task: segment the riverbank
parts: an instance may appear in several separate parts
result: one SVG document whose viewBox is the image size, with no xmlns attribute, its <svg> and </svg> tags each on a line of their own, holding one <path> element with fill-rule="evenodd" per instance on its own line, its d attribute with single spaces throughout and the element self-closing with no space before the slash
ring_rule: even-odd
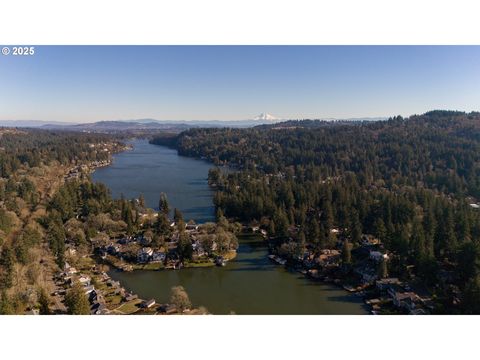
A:
<svg viewBox="0 0 480 360">
<path fill-rule="evenodd" d="M 429 314 L 434 311 L 435 305 L 430 292 L 419 282 L 401 280 L 397 278 L 388 277 L 384 272 L 380 273 L 377 269 L 381 267 L 381 262 L 385 255 L 369 244 L 365 243 L 358 246 L 353 250 L 355 262 L 345 263 L 342 259 L 342 251 L 334 249 L 325 249 L 318 251 L 306 251 L 303 256 L 295 257 L 277 255 L 280 251 L 278 239 L 268 239 L 270 253 L 269 258 L 272 262 L 285 268 L 298 273 L 310 281 L 320 283 L 326 283 L 343 289 L 353 296 L 362 299 L 371 314 L 405 314 L 418 315 Z"/>
<path fill-rule="evenodd" d="M 266 243 L 261 235 L 252 233 L 239 235 L 240 248 L 235 254 L 234 261 L 227 262 L 225 267 L 217 266 L 211 261 L 187 263 L 180 271 L 154 271 L 166 267 L 156 263 L 140 263 L 130 267 L 129 271 L 109 270 L 109 275 L 127 289 L 146 299 L 153 298 L 164 302 L 168 300 L 168 296 L 171 286 L 183 285 L 194 303 L 205 305 L 213 314 L 228 314 L 232 312 L 239 314 L 365 314 L 366 310 L 363 304 L 344 290 L 325 284 L 312 285 L 310 281 L 304 277 L 300 278 L 292 272 L 277 268 L 271 264 L 266 247 Z M 213 191 L 208 187 L 207 176 L 211 165 L 205 162 L 178 156 L 176 151 L 149 144 L 144 141 L 136 141 L 134 150 L 119 154 L 112 165 L 101 169 L 94 173 L 93 179 L 116 189 L 113 193 L 123 193 L 128 198 L 151 192 L 145 199 L 154 205 L 158 204 L 159 189 L 166 192 L 169 199 L 175 204 L 180 204 L 188 216 L 193 215 L 198 219 L 205 220 L 207 214 L 213 214 Z M 114 242 L 106 239 L 103 244 L 104 256 L 110 256 L 107 248 L 111 245 L 110 252 L 115 253 L 114 257 L 132 263 L 137 262 L 138 255 L 161 258 L 169 253 L 170 247 L 164 249 L 152 247 L 152 254 L 146 241 L 136 248 L 126 244 L 129 240 L 117 235 Z M 206 237 L 194 242 L 197 255 L 203 251 L 202 241 L 209 239 Z M 210 246 L 209 240 L 203 245 Z"/>
</svg>

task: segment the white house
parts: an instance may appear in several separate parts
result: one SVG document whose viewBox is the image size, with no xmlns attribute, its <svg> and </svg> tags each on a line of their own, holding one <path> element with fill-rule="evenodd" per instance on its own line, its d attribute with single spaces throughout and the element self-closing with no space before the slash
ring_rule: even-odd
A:
<svg viewBox="0 0 480 360">
<path fill-rule="evenodd" d="M 139 251 L 137 255 L 137 259 L 139 263 L 144 263 L 148 262 L 153 254 L 153 249 L 149 247 L 145 247 L 140 250 Z"/>
</svg>

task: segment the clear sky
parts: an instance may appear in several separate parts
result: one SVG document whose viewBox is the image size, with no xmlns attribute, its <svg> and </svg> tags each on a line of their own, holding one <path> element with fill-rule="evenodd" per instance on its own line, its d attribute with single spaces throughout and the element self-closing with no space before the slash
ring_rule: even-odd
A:
<svg viewBox="0 0 480 360">
<path fill-rule="evenodd" d="M 36 120 L 86 122 L 102 120 L 153 118 L 163 120 L 240 120 L 252 118 L 263 111 L 282 118 L 339 118 L 389 116 L 398 114 L 406 116 L 434 109 L 480 110 L 480 46 L 446 46 L 442 47 L 422 46 L 163 46 L 37 46 L 33 56 L 0 56 L 0 120 Z"/>
</svg>

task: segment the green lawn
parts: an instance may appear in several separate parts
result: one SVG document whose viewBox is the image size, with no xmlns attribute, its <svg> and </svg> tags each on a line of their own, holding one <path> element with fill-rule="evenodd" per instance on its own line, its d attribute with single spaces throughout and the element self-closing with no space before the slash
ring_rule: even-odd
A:
<svg viewBox="0 0 480 360">
<path fill-rule="evenodd" d="M 159 270 L 164 269 L 164 264 L 162 263 L 150 263 L 146 264 L 133 264 L 133 269 L 136 270 Z"/>
<path fill-rule="evenodd" d="M 185 267 L 188 268 L 205 267 L 209 267 L 214 266 L 216 265 L 212 262 L 210 261 L 207 261 L 203 262 L 185 262 Z"/>
<path fill-rule="evenodd" d="M 124 313 L 125 314 L 131 314 L 137 312 L 139 309 L 140 308 L 136 305 L 139 304 L 143 301 L 140 299 L 136 299 L 121 305 L 117 310 Z"/>
</svg>

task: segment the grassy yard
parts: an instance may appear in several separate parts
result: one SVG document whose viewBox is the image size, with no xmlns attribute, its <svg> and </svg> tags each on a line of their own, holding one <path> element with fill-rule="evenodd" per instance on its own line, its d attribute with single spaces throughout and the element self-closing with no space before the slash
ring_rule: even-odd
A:
<svg viewBox="0 0 480 360">
<path fill-rule="evenodd" d="M 150 263 L 146 264 L 134 264 L 133 267 L 134 270 L 159 270 L 164 269 L 164 264 L 162 263 Z"/>
<path fill-rule="evenodd" d="M 208 267 L 215 266 L 215 264 L 213 262 L 209 261 L 205 261 L 201 262 L 185 262 L 185 268 L 193 268 L 204 267 Z"/>
<path fill-rule="evenodd" d="M 143 301 L 140 299 L 136 299 L 121 305 L 119 308 L 115 309 L 125 314 L 131 314 L 137 312 L 139 309 L 138 305 Z"/>
</svg>

